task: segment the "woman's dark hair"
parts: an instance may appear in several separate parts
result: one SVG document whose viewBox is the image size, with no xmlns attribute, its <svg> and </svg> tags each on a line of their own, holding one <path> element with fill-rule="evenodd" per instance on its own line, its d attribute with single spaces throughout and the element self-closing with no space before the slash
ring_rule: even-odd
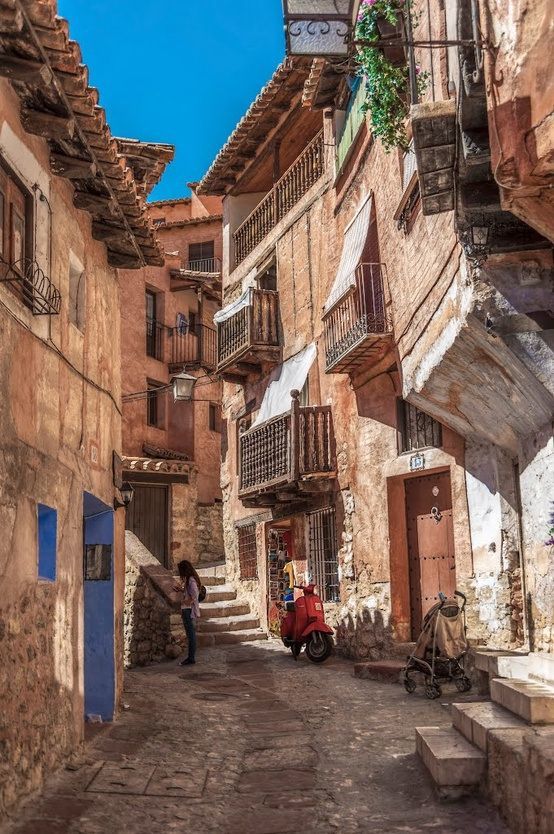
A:
<svg viewBox="0 0 554 834">
<path fill-rule="evenodd" d="M 182 579 L 187 580 L 192 577 L 196 581 L 199 591 L 202 585 L 201 580 L 196 570 L 190 561 L 186 560 L 183 560 L 178 563 L 178 569 L 179 575 Z"/>
</svg>

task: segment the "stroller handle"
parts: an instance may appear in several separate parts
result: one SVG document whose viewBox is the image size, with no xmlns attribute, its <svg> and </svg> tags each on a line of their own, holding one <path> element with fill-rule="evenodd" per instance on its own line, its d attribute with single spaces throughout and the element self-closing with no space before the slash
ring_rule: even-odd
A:
<svg viewBox="0 0 554 834">
<path fill-rule="evenodd" d="M 457 590 L 455 590 L 455 595 L 459 597 L 463 600 L 462 608 L 462 612 L 465 610 L 467 599 L 466 595 L 461 592 Z"/>
</svg>

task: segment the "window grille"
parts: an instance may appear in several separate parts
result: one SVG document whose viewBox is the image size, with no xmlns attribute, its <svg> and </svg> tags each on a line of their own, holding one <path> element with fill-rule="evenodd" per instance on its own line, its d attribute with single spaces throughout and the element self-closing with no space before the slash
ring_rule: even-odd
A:
<svg viewBox="0 0 554 834">
<path fill-rule="evenodd" d="M 400 452 L 408 452 L 427 447 L 435 447 L 440 448 L 442 444 L 442 425 L 429 415 L 407 402 L 399 400 L 399 416 Z"/>
<path fill-rule="evenodd" d="M 254 523 L 237 528 L 239 557 L 240 575 L 240 579 L 252 579 L 258 577 L 257 562 L 256 529 L 256 524 Z"/>
<path fill-rule="evenodd" d="M 325 602 L 338 602 L 340 598 L 335 512 L 335 508 L 328 508 L 308 514 L 309 528 L 309 557 L 308 566 L 311 579 L 316 585 L 320 595 Z"/>
</svg>

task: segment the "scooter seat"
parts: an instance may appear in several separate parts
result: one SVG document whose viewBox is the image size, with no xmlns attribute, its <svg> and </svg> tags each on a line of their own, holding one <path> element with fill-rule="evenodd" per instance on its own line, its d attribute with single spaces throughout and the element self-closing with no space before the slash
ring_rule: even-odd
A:
<svg viewBox="0 0 554 834">
<path fill-rule="evenodd" d="M 286 611 L 289 612 L 295 612 L 295 602 L 293 601 L 287 601 L 286 604 Z"/>
</svg>

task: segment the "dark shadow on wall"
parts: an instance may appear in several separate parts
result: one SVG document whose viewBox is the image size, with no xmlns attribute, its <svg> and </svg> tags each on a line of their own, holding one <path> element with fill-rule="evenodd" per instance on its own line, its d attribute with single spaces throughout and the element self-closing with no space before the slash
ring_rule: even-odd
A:
<svg viewBox="0 0 554 834">
<path fill-rule="evenodd" d="M 353 659 L 374 661 L 389 655 L 393 642 L 391 627 L 386 624 L 382 612 L 378 609 L 365 609 L 356 616 L 350 614 L 340 622 L 336 629 L 335 641 L 338 651 L 343 655 Z"/>
</svg>

